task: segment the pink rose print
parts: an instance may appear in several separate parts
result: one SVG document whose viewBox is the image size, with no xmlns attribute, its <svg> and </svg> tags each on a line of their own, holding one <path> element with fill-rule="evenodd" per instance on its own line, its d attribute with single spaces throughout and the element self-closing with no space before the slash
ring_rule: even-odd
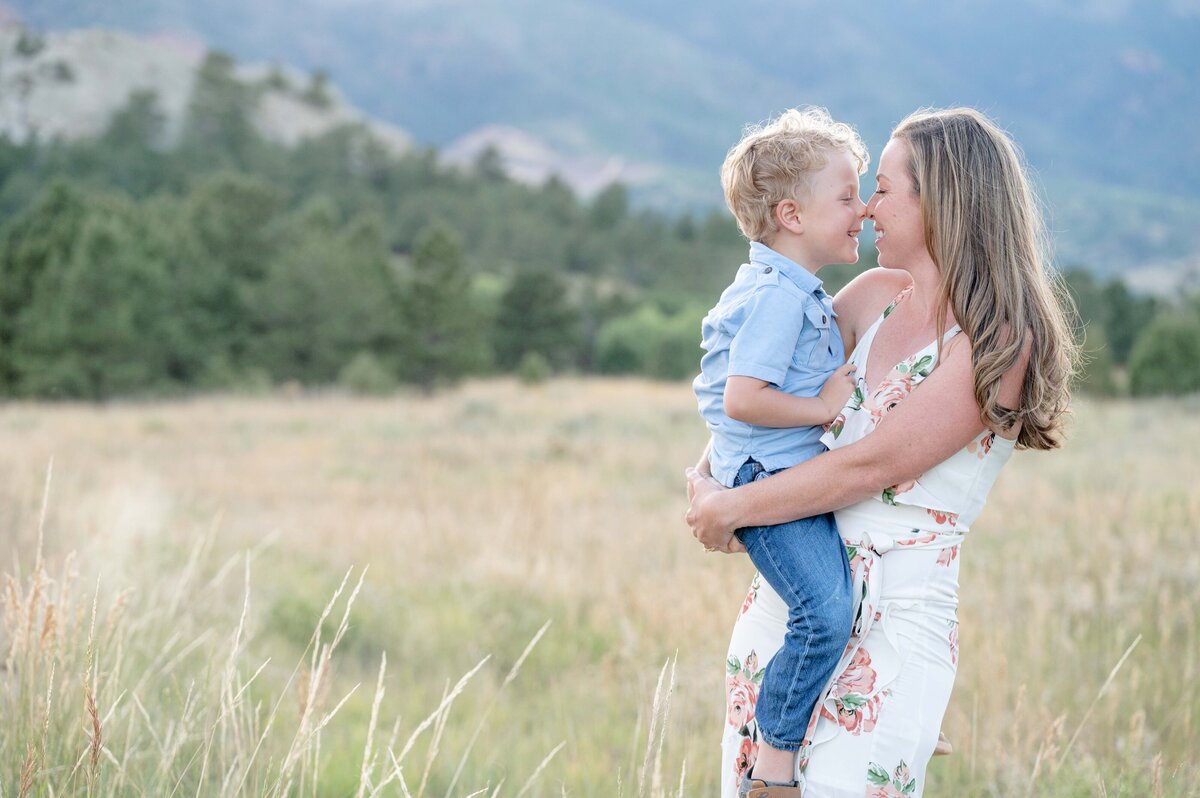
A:
<svg viewBox="0 0 1200 798">
<path fill-rule="evenodd" d="M 734 763 L 735 774 L 740 778 L 752 768 L 756 760 L 758 746 L 748 737 L 742 739 L 740 751 Z"/>
<path fill-rule="evenodd" d="M 911 392 L 913 385 L 913 373 L 899 375 L 893 379 L 886 379 L 864 405 L 865 408 L 869 406 L 872 425 L 877 426 L 882 419 L 902 400 Z"/>
<path fill-rule="evenodd" d="M 915 537 L 897 540 L 895 545 L 900 546 L 911 546 L 920 545 L 932 542 L 938 538 L 937 533 L 932 532 Z"/>
<path fill-rule="evenodd" d="M 866 794 L 866 798 L 904 798 L 903 793 L 896 791 L 890 783 L 880 786 L 869 786 Z"/>
<path fill-rule="evenodd" d="M 752 675 L 757 672 L 758 660 L 756 652 L 752 650 L 745 660 L 744 667 L 745 671 Z"/>
<path fill-rule="evenodd" d="M 833 692 L 834 696 L 856 693 L 864 695 L 869 694 L 874 688 L 876 673 L 871 666 L 872 660 L 867 649 L 860 647 L 855 653 L 850 663 L 838 678 Z"/>
<path fill-rule="evenodd" d="M 857 736 L 864 732 L 869 732 L 873 731 L 877 722 L 882 695 L 877 696 L 853 707 L 848 696 L 844 702 L 838 702 L 838 716 L 837 721 L 849 734 Z"/>
<path fill-rule="evenodd" d="M 916 480 L 909 480 L 892 486 L 884 490 L 882 496 L 884 502 L 891 505 L 896 505 L 895 497 L 912 489 L 916 484 Z"/>
<path fill-rule="evenodd" d="M 866 792 L 866 798 L 905 798 L 914 794 L 916 790 L 917 784 L 906 763 L 902 760 L 891 775 L 881 766 L 873 762 L 869 763 L 868 774 L 868 784 Z"/>
<path fill-rule="evenodd" d="M 958 543 L 948 548 L 944 549 L 940 552 L 936 562 L 939 565 L 949 567 L 952 561 L 958 557 Z"/>
<path fill-rule="evenodd" d="M 870 698 L 866 698 L 874 689 L 877 673 L 871 666 L 871 656 L 865 648 L 859 648 L 846 668 L 838 677 L 831 691 L 837 710 L 837 718 L 823 705 L 820 713 L 828 719 L 835 721 L 853 735 L 872 731 L 876 724 L 880 705 L 883 697 L 882 693 Z"/>
<path fill-rule="evenodd" d="M 976 453 L 978 458 L 982 460 L 989 452 L 996 436 L 994 432 L 986 431 L 978 441 L 973 441 L 967 445 L 967 450 L 972 453 Z"/>
<path fill-rule="evenodd" d="M 727 721 L 730 726 L 736 729 L 743 729 L 754 719 L 757 696 L 757 686 L 749 679 L 738 673 L 727 678 Z"/>
<path fill-rule="evenodd" d="M 846 419 L 843 412 L 836 417 L 834 421 L 826 426 L 826 430 L 832 433 L 833 437 L 836 439 L 842 432 L 844 428 Z"/>
<path fill-rule="evenodd" d="M 958 626 L 956 621 L 950 621 L 950 630 L 948 636 L 949 647 L 951 659 L 951 663 L 957 665 L 958 643 Z"/>
<path fill-rule="evenodd" d="M 952 526 L 957 526 L 958 515 L 955 513 L 928 508 L 925 510 L 933 519 L 938 524 L 948 524 Z"/>
<path fill-rule="evenodd" d="M 752 582 L 746 597 L 739 613 L 739 617 L 748 611 L 757 597 L 757 593 L 760 585 L 759 576 L 756 574 Z"/>
</svg>

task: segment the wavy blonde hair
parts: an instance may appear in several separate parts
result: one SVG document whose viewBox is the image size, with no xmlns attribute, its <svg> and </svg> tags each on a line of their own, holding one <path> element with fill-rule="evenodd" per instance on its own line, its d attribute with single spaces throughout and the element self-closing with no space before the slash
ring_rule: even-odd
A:
<svg viewBox="0 0 1200 798">
<path fill-rule="evenodd" d="M 1070 384 L 1079 360 L 1079 349 L 1067 317 L 1072 304 L 1060 277 L 1049 269 L 1049 250 L 1039 206 L 1032 191 L 1019 152 L 1009 136 L 984 115 L 971 108 L 917 111 L 903 120 L 891 134 L 911 147 L 910 176 L 919 196 L 927 248 L 940 271 L 942 299 L 937 320 L 938 330 L 944 329 L 947 302 L 972 345 L 974 393 L 987 425 L 1000 430 L 1021 423 L 1017 447 L 1044 450 L 1061 446 L 1063 427 L 1070 400 Z M 998 399 L 1001 377 L 1019 361 L 1026 345 L 1032 350 L 1018 408 L 1002 407 Z"/>
<path fill-rule="evenodd" d="M 737 221 L 740 230 L 747 239 L 766 243 L 779 230 L 773 211 L 782 200 L 792 199 L 803 205 L 810 195 L 812 174 L 828 165 L 830 151 L 844 150 L 857 160 L 860 175 L 866 170 L 869 158 L 865 145 L 853 127 L 833 120 L 825 108 L 807 107 L 802 109 L 790 109 L 763 125 L 748 127 L 740 141 L 729 150 L 721 169 L 721 180 L 727 204 Z"/>
</svg>

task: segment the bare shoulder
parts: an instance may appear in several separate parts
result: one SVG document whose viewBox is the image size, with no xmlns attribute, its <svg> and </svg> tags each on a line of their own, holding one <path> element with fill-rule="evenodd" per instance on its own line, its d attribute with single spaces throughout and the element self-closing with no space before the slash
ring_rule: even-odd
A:
<svg viewBox="0 0 1200 798">
<path fill-rule="evenodd" d="M 836 313 L 856 330 L 860 332 L 870 325 L 896 296 L 912 283 L 909 273 L 901 270 L 878 267 L 862 272 L 836 294 L 834 301 L 834 308 Z"/>
</svg>

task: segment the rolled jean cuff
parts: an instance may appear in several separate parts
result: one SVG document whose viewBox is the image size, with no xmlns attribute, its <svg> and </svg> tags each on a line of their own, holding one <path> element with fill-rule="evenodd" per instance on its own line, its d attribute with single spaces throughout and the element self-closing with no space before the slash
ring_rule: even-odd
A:
<svg viewBox="0 0 1200 798">
<path fill-rule="evenodd" d="M 773 748 L 782 751 L 795 753 L 802 747 L 802 741 L 794 742 L 785 741 L 775 738 L 771 735 L 760 725 L 758 729 L 761 739 Z"/>
</svg>

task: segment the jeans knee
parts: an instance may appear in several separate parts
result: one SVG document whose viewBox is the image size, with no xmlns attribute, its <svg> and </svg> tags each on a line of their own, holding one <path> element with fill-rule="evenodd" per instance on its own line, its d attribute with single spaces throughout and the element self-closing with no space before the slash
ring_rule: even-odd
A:
<svg viewBox="0 0 1200 798">
<path fill-rule="evenodd" d="M 809 634 L 821 644 L 842 647 L 848 641 L 852 624 L 852 604 L 848 601 L 830 599 L 809 613 L 808 624 Z"/>
</svg>

